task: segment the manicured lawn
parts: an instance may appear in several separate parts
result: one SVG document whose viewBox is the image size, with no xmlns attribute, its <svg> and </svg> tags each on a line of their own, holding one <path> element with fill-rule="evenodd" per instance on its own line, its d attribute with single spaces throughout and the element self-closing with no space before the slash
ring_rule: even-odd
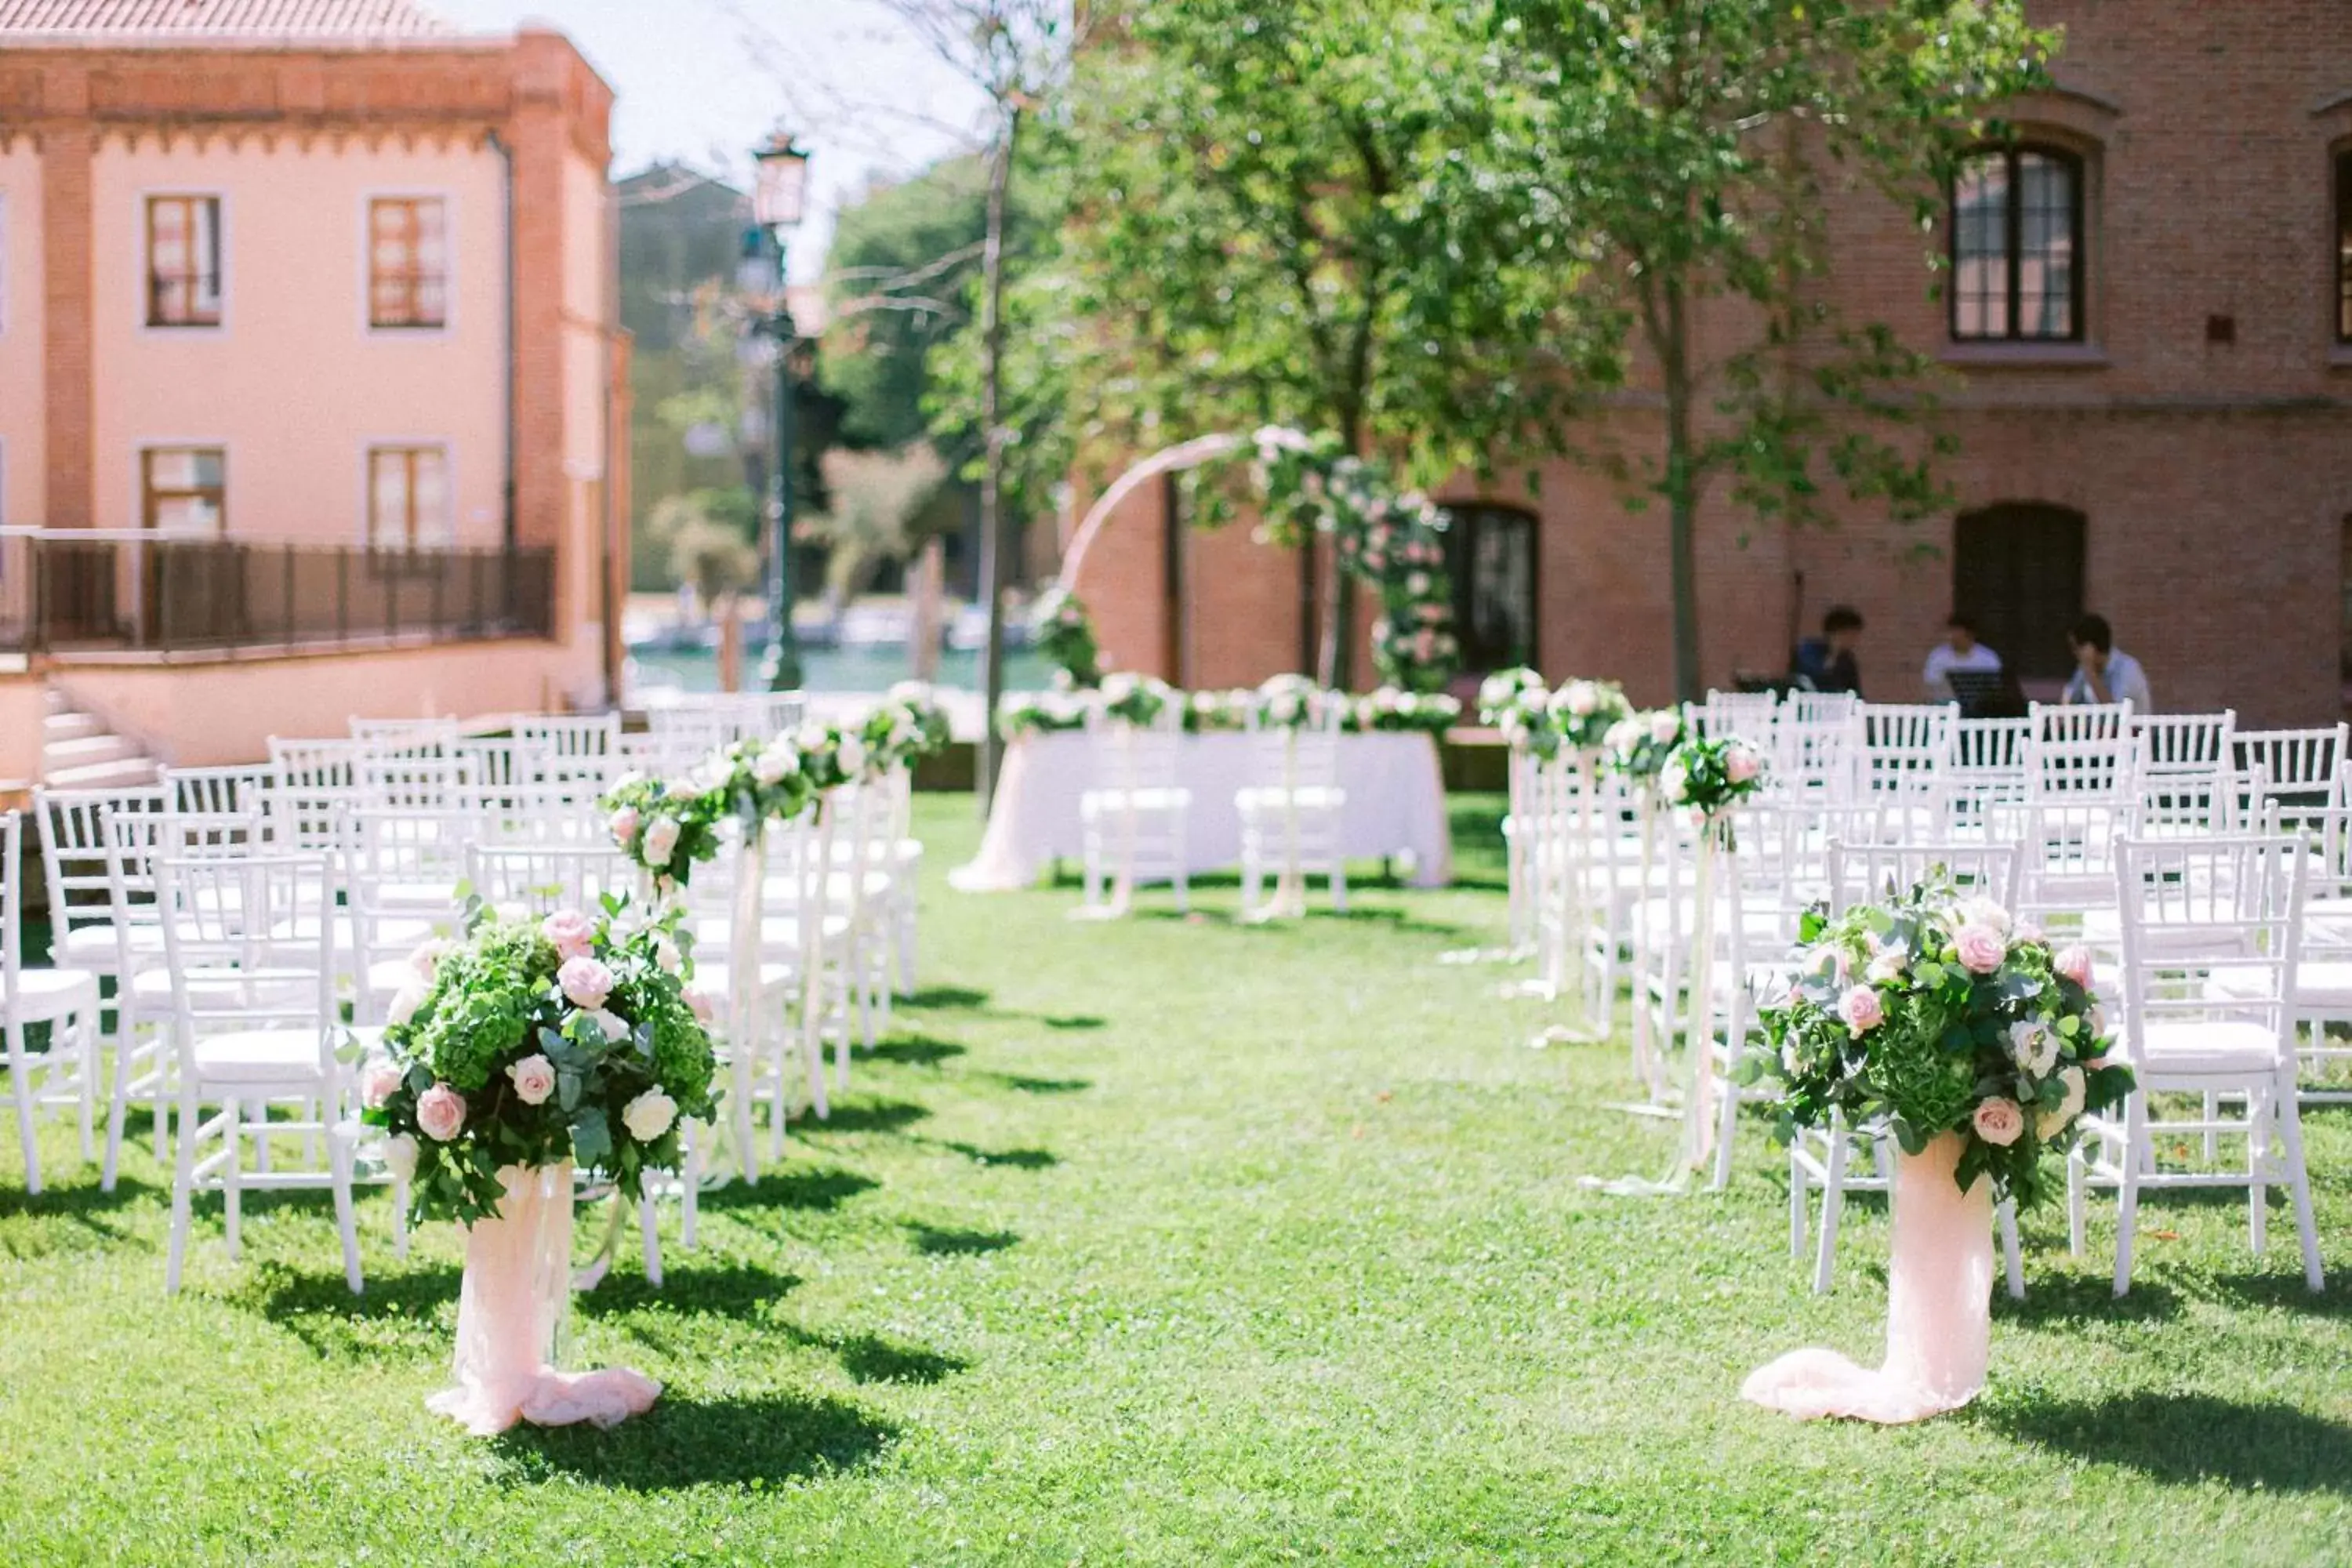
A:
<svg viewBox="0 0 2352 1568">
<path fill-rule="evenodd" d="M 226 1261 L 215 1201 L 201 1208 L 187 1292 L 162 1296 L 167 1177 L 142 1153 L 111 1196 L 50 1129 L 56 1185 L 27 1199 L 11 1152 L 0 1152 L 0 1519 L 7 1563 L 1250 1563 L 1718 1562 L 2318 1563 L 2352 1556 L 2352 1296 L 2304 1293 L 2283 1204 L 2265 1261 L 2245 1252 L 2242 1200 L 2150 1204 L 2137 1289 L 2119 1305 L 2107 1293 L 2112 1205 L 2083 1265 L 2068 1260 L 2057 1211 L 2028 1216 L 2030 1301 L 1996 1304 L 1992 1393 L 1971 1410 L 1912 1430 L 1794 1425 L 1735 1398 L 1753 1364 L 1809 1342 L 1874 1358 L 1884 1306 L 1884 1210 L 1857 1204 L 1832 1296 L 1815 1300 L 1787 1253 L 1781 1161 L 1751 1122 L 1729 1196 L 1639 1201 L 1591 1194 L 1578 1177 L 1658 1170 L 1667 1131 L 1602 1107 L 1632 1092 L 1620 1047 L 1528 1047 L 1545 1010 L 1496 994 L 1507 970 L 1438 963 L 1444 951 L 1496 942 L 1503 913 L 1488 802 L 1468 802 L 1462 823 L 1468 887 L 1434 895 L 1362 888 L 1351 916 L 1269 931 L 1234 927 L 1231 885 L 1210 889 L 1196 917 L 1071 924 L 1072 889 L 971 899 L 936 887 L 925 902 L 926 989 L 828 1125 L 806 1124 L 782 1175 L 708 1196 L 699 1252 L 671 1251 L 668 1286 L 646 1289 L 631 1258 L 574 1315 L 583 1359 L 636 1363 L 669 1385 L 654 1416 L 620 1429 L 469 1440 L 422 1407 L 445 1373 L 458 1285 L 457 1233 L 436 1226 L 396 1266 L 383 1194 L 364 1206 L 369 1292 L 345 1293 L 324 1197 L 250 1204 L 243 1264 Z M 2331 1264 L 2352 1269 L 2352 1116 L 2330 1111 L 2309 1125 Z M 966 801 L 928 800 L 921 817 L 936 879 L 975 843 Z"/>
</svg>

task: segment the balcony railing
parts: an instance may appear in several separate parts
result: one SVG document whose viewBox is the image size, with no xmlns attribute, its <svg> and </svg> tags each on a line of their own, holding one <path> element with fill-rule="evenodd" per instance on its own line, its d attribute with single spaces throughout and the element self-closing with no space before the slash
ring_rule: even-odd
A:
<svg viewBox="0 0 2352 1568">
<path fill-rule="evenodd" d="M 34 652 L 294 648 L 553 635 L 554 560 L 551 549 L 455 549 L 404 552 L 235 540 L 188 540 L 113 531 L 0 529 L 0 648 Z"/>
</svg>

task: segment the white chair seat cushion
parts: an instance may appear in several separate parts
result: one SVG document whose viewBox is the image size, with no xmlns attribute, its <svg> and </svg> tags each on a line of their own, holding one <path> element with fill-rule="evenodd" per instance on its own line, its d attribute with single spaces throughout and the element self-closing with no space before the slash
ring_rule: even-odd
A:
<svg viewBox="0 0 2352 1568">
<path fill-rule="evenodd" d="M 2305 1009 L 2342 1009 L 2352 1013 L 2352 961 L 2331 960 L 2304 963 L 2296 968 L 2294 1002 Z M 2207 975 L 2205 990 L 2209 998 L 2259 999 L 2269 994 L 2273 976 L 2259 965 L 2238 969 L 2224 967 L 2215 969 Z"/>
<path fill-rule="evenodd" d="M 1347 791 L 1339 786 L 1306 785 L 1289 791 L 1279 785 L 1246 786 L 1235 793 L 1236 808 L 1244 816 L 1283 811 L 1293 798 L 1300 811 L 1334 811 L 1344 807 Z"/>
<path fill-rule="evenodd" d="M 1171 813 L 1190 808 L 1192 798 L 1189 789 L 1179 787 L 1150 787 L 1130 790 L 1110 788 L 1087 790 L 1080 796 L 1081 819 L 1091 821 L 1108 814 L 1122 813 L 1131 808 L 1139 813 Z"/>
<path fill-rule="evenodd" d="M 695 923 L 698 972 L 725 959 L 731 946 L 730 921 L 724 917 L 705 917 Z M 763 947 L 795 949 L 800 945 L 799 921 L 792 915 L 765 916 L 761 922 L 761 941 Z M 847 937 L 852 926 L 846 915 L 827 914 L 824 923 L 824 939 L 829 943 Z"/>
<path fill-rule="evenodd" d="M 75 1012 L 96 1007 L 100 999 L 99 977 L 91 972 L 72 968 L 24 968 L 19 970 L 15 991 L 0 990 L 0 1005 L 22 1023 L 51 1021 Z"/>
<path fill-rule="evenodd" d="M 84 964 L 103 964 L 110 971 L 117 958 L 118 950 L 115 928 L 110 924 L 92 924 L 74 928 L 55 943 L 56 955 Z M 135 922 L 129 931 L 129 945 L 132 953 L 160 955 L 163 951 L 163 934 L 160 925 Z"/>
<path fill-rule="evenodd" d="M 2150 1078 L 2159 1079 L 2170 1074 L 2259 1076 L 2273 1070 L 2280 1057 L 2278 1035 L 2259 1023 L 2239 1020 L 2184 1021 L 2156 1021 L 2142 1029 L 2138 1047 Z"/>
<path fill-rule="evenodd" d="M 692 984 L 696 989 L 722 1005 L 731 988 L 732 971 L 724 958 L 697 963 Z M 782 961 L 762 961 L 758 967 L 758 985 L 763 993 L 791 984 L 798 973 L 797 966 Z"/>
<path fill-rule="evenodd" d="M 198 1038 L 191 1052 L 197 1078 L 207 1081 L 267 1085 L 290 1084 L 320 1078 L 321 1038 L 316 1029 L 292 1028 L 227 1032 Z"/>
</svg>

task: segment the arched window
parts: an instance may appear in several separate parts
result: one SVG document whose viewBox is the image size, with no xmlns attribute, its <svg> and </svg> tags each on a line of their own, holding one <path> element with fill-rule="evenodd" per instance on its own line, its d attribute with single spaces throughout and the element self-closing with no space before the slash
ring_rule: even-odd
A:
<svg viewBox="0 0 2352 1568">
<path fill-rule="evenodd" d="M 1953 180 L 1949 231 L 1951 247 L 1950 331 L 1957 341 L 2078 341 L 2084 336 L 2084 166 L 2080 156 L 2052 145 L 2019 144 L 1979 149 L 1963 156 Z"/>
<path fill-rule="evenodd" d="M 1463 668 L 1480 673 L 1536 661 L 1536 577 L 1538 519 L 1523 509 L 1475 502 L 1446 505 L 1448 568 L 1453 584 L 1457 637 L 1460 640 Z"/>
<path fill-rule="evenodd" d="M 2066 633 L 2084 610 L 2085 521 L 2082 514 L 2063 507 L 2036 503 L 2004 503 L 1959 516 L 1955 526 L 1953 606 L 1971 618 L 1980 641 L 2001 656 L 2005 668 L 2023 679 L 2056 679 L 2069 675 L 2074 666 Z"/>
</svg>

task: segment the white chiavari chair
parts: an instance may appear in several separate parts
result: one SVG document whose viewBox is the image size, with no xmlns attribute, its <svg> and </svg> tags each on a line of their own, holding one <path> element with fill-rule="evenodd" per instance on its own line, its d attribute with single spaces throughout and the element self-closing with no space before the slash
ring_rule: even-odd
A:
<svg viewBox="0 0 2352 1568">
<path fill-rule="evenodd" d="M 1248 920 L 1262 912 L 1265 879 L 1271 871 L 1279 889 L 1294 867 L 1301 885 L 1315 874 L 1325 877 L 1335 910 L 1344 912 L 1348 904 L 1342 830 L 1347 795 L 1338 782 L 1338 760 L 1343 702 L 1309 699 L 1309 718 L 1292 731 L 1260 724 L 1253 714 L 1260 781 L 1235 792 L 1235 807 L 1241 822 L 1242 917 Z"/>
<path fill-rule="evenodd" d="M 1950 769 L 1954 833 L 1979 833 L 1987 830 L 1989 815 L 1994 807 L 2021 803 L 2025 799 L 2032 723 L 2026 718 L 1960 718 L 1955 723 L 1953 761 Z"/>
<path fill-rule="evenodd" d="M 2028 717 L 2031 731 L 2026 781 L 2028 801 L 2121 801 L 2137 796 L 2139 745 L 2131 730 L 2131 703 L 2032 706 Z"/>
<path fill-rule="evenodd" d="M 1906 891 L 1935 875 L 1948 876 L 1963 897 L 1987 899 L 2005 909 L 2011 907 L 2021 855 L 2019 845 L 1973 841 L 1928 843 L 1839 843 L 1832 847 L 1829 906 L 1832 915 Z M 1822 1200 L 1811 1288 L 1819 1294 L 1831 1289 L 1844 1196 L 1857 1191 L 1891 1193 L 1895 1163 L 1887 1133 L 1860 1133 L 1834 1117 L 1829 1129 L 1801 1131 L 1790 1147 L 1790 1254 L 1801 1258 L 1807 1242 L 1809 1191 L 1818 1187 Z M 2008 1290 L 2013 1300 L 2024 1297 L 2020 1243 L 2013 1205 L 2003 1203 L 1999 1211 Z M 1857 1152 L 1866 1156 L 1865 1169 L 1856 1173 L 1852 1163 Z"/>
<path fill-rule="evenodd" d="M 355 1294 L 362 1289 L 352 1186 L 361 1124 L 350 1110 L 347 1075 L 337 1057 L 341 1035 L 333 996 L 335 919 L 329 913 L 330 856 L 324 852 L 184 853 L 176 831 L 154 860 L 173 1000 L 178 1112 L 166 1291 L 178 1290 L 190 1233 L 194 1194 L 200 1189 L 223 1193 L 226 1238 L 232 1260 L 239 1253 L 241 1197 L 244 1190 L 329 1189 L 332 1195 L 347 1282 Z M 324 1163 L 300 1160 L 289 1169 L 268 1154 L 269 1141 L 292 1136 L 324 1149 Z M 269 1120 L 272 1105 L 293 1107 L 292 1120 Z M 255 1168 L 246 1168 L 247 1142 L 254 1143 Z"/>
<path fill-rule="evenodd" d="M 2344 785 L 2347 728 L 2347 724 L 2312 728 L 2233 731 L 2231 740 L 2237 774 L 2244 783 L 2249 800 L 2249 816 L 2265 803 L 2277 803 L 2291 826 L 2300 808 L 2345 805 Z"/>
<path fill-rule="evenodd" d="M 2179 774 L 2200 776 L 2234 772 L 2236 764 L 2232 738 L 2237 720 L 2233 710 L 2214 713 L 2194 714 L 2131 714 L 2128 726 L 2139 744 L 2138 767 L 2144 779 Z"/>
<path fill-rule="evenodd" d="M 100 981 L 93 970 L 67 966 L 33 967 L 23 962 L 23 819 L 19 812 L 0 813 L 0 1032 L 17 1123 L 27 1192 L 43 1191 L 36 1122 L 42 1110 L 64 1105 L 78 1111 L 81 1158 L 89 1163 L 95 1155 L 94 1121 L 100 1061 Z M 43 1032 L 37 1045 L 30 1033 L 37 1026 Z"/>
<path fill-rule="evenodd" d="M 607 843 L 544 843 L 473 844 L 467 846 L 467 877 L 473 892 L 503 915 L 541 917 L 561 910 L 596 910 L 605 894 L 634 897 L 638 893 L 638 873 L 616 846 Z"/>
<path fill-rule="evenodd" d="M 1080 795 L 1085 913 L 1124 913 L 1127 896 L 1135 887 L 1160 882 L 1171 884 L 1178 910 L 1189 909 L 1187 830 L 1192 794 L 1178 783 L 1182 712 L 1178 701 L 1169 700 L 1148 724 L 1104 718 L 1098 709 L 1092 721 L 1101 742 L 1093 750 L 1103 764 L 1103 776 Z"/>
<path fill-rule="evenodd" d="M 1864 794 L 1870 798 L 1892 804 L 1906 814 L 1903 836 L 1938 839 L 1948 834 L 1953 767 L 1957 752 L 1958 706 L 1949 703 L 1911 705 L 1865 704 L 1860 709 L 1864 749 Z"/>
<path fill-rule="evenodd" d="M 460 733 L 455 717 L 433 717 L 390 719 L 367 719 L 353 717 L 349 721 L 351 737 L 375 754 L 421 756 L 447 754 L 454 747 Z"/>
<path fill-rule="evenodd" d="M 268 740 L 275 784 L 269 805 L 275 841 L 285 847 L 306 848 L 336 848 L 341 812 L 361 803 L 359 766 L 369 749 L 361 742 L 341 739 L 292 739 L 272 736 Z"/>
<path fill-rule="evenodd" d="M 2301 837 L 2282 834 L 2193 840 L 2125 839 L 2116 867 L 2123 942 L 2119 1047 L 2138 1081 L 2119 1114 L 2087 1116 L 2069 1164 L 2070 1244 L 2078 1257 L 2084 1247 L 2087 1188 L 2112 1187 L 2118 1194 L 2115 1294 L 2129 1290 L 2139 1196 L 2149 1190 L 2245 1186 L 2249 1193 L 2249 1239 L 2258 1254 L 2265 1242 L 2267 1187 L 2287 1186 L 2296 1221 L 2306 1284 L 2316 1292 L 2324 1280 L 2297 1106 L 2294 1031 L 2291 1019 L 2307 858 Z M 2239 1170 L 2182 1169 L 2176 1163 L 2189 1133 L 2246 1140 L 2246 1165 Z M 2175 1094 L 2202 1098 L 2204 1116 L 2176 1121 L 2157 1098 Z M 2218 1108 L 2224 1101 L 2243 1105 L 2243 1120 L 2226 1120 Z"/>
<path fill-rule="evenodd" d="M 269 795 L 276 786 L 276 773 L 268 763 L 259 764 L 185 768 L 167 765 L 161 770 L 161 783 L 170 811 L 205 816 L 260 815 L 267 811 Z"/>
<path fill-rule="evenodd" d="M 541 782 L 586 780 L 600 787 L 608 784 L 618 770 L 615 765 L 621 731 L 617 713 L 589 715 L 538 715 L 516 721 L 513 738 L 532 754 Z"/>
</svg>

